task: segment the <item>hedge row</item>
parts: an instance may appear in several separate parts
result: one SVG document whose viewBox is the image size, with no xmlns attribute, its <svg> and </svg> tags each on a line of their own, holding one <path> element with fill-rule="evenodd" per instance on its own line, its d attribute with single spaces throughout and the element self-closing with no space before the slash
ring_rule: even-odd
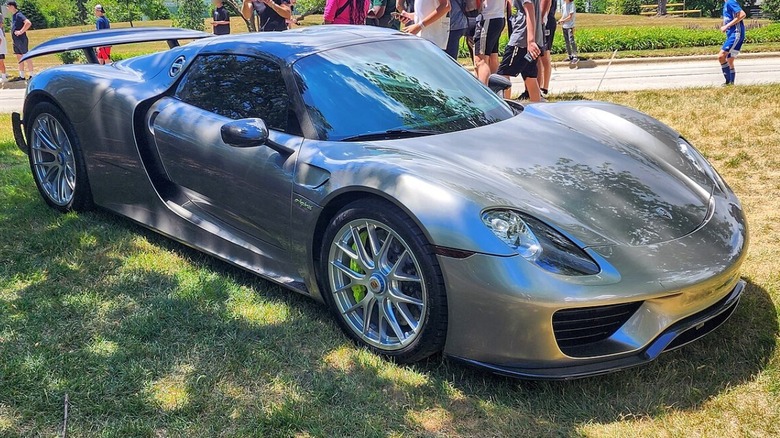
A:
<svg viewBox="0 0 780 438">
<path fill-rule="evenodd" d="M 597 52 L 610 52 L 616 49 L 620 51 L 651 50 L 687 47 L 714 46 L 722 45 L 725 36 L 718 28 L 703 28 L 655 27 L 617 27 L 615 28 L 577 28 L 575 35 L 578 51 L 582 53 Z M 746 44 L 773 42 L 780 42 L 780 23 L 773 23 L 765 26 L 749 28 L 746 32 Z M 562 31 L 557 29 L 553 44 L 552 53 L 565 53 L 565 45 L 563 40 Z M 500 53 L 503 53 L 504 47 L 507 43 L 508 38 L 505 33 L 500 40 Z M 460 57 L 468 57 L 468 50 L 463 42 L 460 53 Z"/>
<path fill-rule="evenodd" d="M 700 29 L 667 27 L 643 28 L 627 28 L 577 29 L 575 36 L 579 52 L 603 52 L 612 51 L 616 49 L 621 51 L 662 49 L 688 47 L 713 46 L 722 44 L 724 40 L 724 34 L 715 28 Z M 780 23 L 774 23 L 766 26 L 754 28 L 746 32 L 746 43 L 780 42 Z M 557 34 L 553 44 L 553 53 L 565 53 L 565 46 L 562 37 Z"/>
</svg>

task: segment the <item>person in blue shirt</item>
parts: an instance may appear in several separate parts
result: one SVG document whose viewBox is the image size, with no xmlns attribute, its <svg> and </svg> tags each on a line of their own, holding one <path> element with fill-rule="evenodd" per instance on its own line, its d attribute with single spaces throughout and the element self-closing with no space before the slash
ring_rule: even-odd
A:
<svg viewBox="0 0 780 438">
<path fill-rule="evenodd" d="M 110 24 L 108 19 L 105 15 L 105 11 L 103 7 L 99 4 L 97 4 L 94 9 L 95 16 L 97 17 L 96 24 L 96 30 L 110 29 Z M 110 45 L 105 47 L 97 47 L 97 56 L 98 62 L 102 65 L 104 65 L 110 61 L 110 53 L 111 49 Z"/>
<path fill-rule="evenodd" d="M 32 24 L 18 8 L 16 1 L 12 0 L 6 3 L 7 10 L 12 13 L 11 28 L 11 34 L 13 46 L 13 51 L 19 62 L 19 77 L 10 80 L 9 82 L 28 80 L 25 71 L 25 65 L 29 71 L 29 78 L 32 78 L 33 72 L 33 67 L 32 60 L 21 61 L 21 59 L 28 51 L 29 42 L 27 32 L 30 28 Z"/>
<path fill-rule="evenodd" d="M 724 0 L 723 13 L 723 24 L 720 30 L 726 34 L 726 39 L 719 53 L 719 60 L 724 77 L 726 81 L 724 85 L 734 85 L 735 75 L 734 60 L 740 51 L 745 37 L 745 29 L 743 21 L 746 15 L 736 0 Z"/>
</svg>

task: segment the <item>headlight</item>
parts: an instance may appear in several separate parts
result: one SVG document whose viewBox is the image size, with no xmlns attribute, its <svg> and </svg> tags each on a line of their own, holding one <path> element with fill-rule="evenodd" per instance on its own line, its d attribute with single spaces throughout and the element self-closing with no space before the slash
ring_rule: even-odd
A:
<svg viewBox="0 0 780 438">
<path fill-rule="evenodd" d="M 567 275 L 596 275 L 600 270 L 599 266 L 580 248 L 569 239 L 556 230 L 531 216 L 510 209 L 494 209 L 485 211 L 482 215 L 483 222 L 495 235 L 518 253 L 522 257 L 553 273 Z"/>
<path fill-rule="evenodd" d="M 688 142 L 684 138 L 680 137 L 678 140 L 678 148 L 680 152 L 690 163 L 694 168 L 705 175 L 719 187 L 724 191 L 726 187 L 724 182 L 718 173 L 713 169 L 711 165 L 698 150 L 697 150 Z"/>
</svg>

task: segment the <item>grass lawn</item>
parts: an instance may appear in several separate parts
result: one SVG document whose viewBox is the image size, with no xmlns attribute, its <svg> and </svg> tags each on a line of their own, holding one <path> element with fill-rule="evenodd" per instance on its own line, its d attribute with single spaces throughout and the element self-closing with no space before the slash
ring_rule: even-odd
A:
<svg viewBox="0 0 780 438">
<path fill-rule="evenodd" d="M 144 229 L 104 211 L 62 215 L 45 206 L 35 188 L 25 156 L 13 144 L 9 115 L 0 115 L 0 436 L 56 436 L 62 429 L 64 396 L 69 395 L 69 436 L 558 436 L 780 436 L 780 363 L 777 304 L 780 299 L 780 259 L 778 254 L 780 197 L 780 108 L 767 103 L 780 101 L 780 85 L 729 88 L 565 95 L 564 99 L 582 98 L 612 101 L 638 108 L 676 127 L 711 160 L 744 202 L 751 229 L 751 248 L 742 272 L 749 285 L 734 316 L 713 334 L 645 366 L 595 378 L 566 382 L 527 382 L 498 377 L 435 357 L 416 366 L 398 366 L 356 347 L 343 336 L 323 306 Z"/>
</svg>

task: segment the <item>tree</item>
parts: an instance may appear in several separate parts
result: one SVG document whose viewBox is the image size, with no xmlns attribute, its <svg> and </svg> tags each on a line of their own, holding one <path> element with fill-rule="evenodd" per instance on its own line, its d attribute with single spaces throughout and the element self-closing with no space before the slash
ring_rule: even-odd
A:
<svg viewBox="0 0 780 438">
<path fill-rule="evenodd" d="M 766 14 L 770 16 L 775 20 L 780 20 L 780 0 L 764 0 L 762 6 L 762 11 Z"/>
<path fill-rule="evenodd" d="M 227 7 L 231 14 L 241 17 L 245 23 L 249 32 L 256 32 L 257 30 L 253 17 L 248 20 L 244 18 L 241 14 L 243 0 L 223 0 L 224 5 Z"/>
<path fill-rule="evenodd" d="M 205 3 L 201 0 L 178 0 L 178 7 L 177 16 L 174 20 L 174 25 L 178 27 L 203 31 L 204 29 L 204 18 L 207 12 Z"/>
</svg>

